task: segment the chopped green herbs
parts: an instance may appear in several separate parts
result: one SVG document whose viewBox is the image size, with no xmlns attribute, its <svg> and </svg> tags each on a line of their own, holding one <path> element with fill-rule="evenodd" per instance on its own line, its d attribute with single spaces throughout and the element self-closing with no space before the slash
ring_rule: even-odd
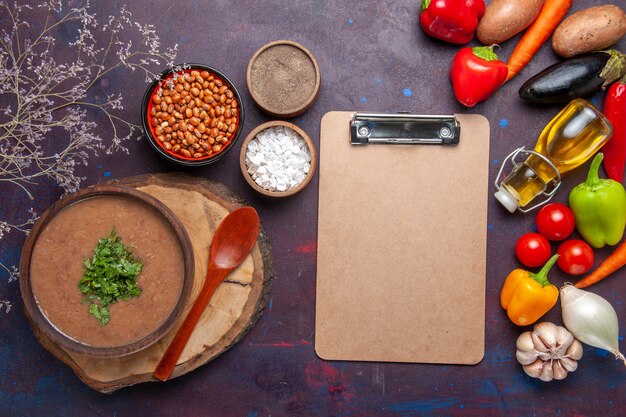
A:
<svg viewBox="0 0 626 417">
<path fill-rule="evenodd" d="M 81 292 L 86 295 L 83 301 L 90 302 L 89 311 L 103 326 L 109 322 L 110 314 L 107 306 L 120 300 L 126 300 L 140 295 L 142 290 L 136 285 L 136 278 L 141 271 L 143 266 L 140 259 L 134 257 L 130 250 L 123 245 L 114 227 L 108 237 L 100 239 L 94 251 L 93 257 L 84 259 L 84 274 L 78 285 Z"/>
</svg>

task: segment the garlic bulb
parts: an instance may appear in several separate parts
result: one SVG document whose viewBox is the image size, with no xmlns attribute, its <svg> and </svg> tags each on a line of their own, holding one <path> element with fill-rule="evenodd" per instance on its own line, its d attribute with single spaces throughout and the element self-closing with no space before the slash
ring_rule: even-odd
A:
<svg viewBox="0 0 626 417">
<path fill-rule="evenodd" d="M 619 351 L 618 340 L 619 328 L 617 315 L 611 304 L 602 297 L 594 293 L 576 288 L 572 285 L 565 285 L 560 290 L 563 321 L 568 330 L 581 341 L 591 346 L 607 350 L 612 353 L 626 364 L 625 356 Z"/>
<path fill-rule="evenodd" d="M 578 364 L 578 360 L 583 356 L 583 349 L 581 344 L 567 329 L 549 322 L 543 322 L 535 325 L 532 332 L 528 331 L 519 336 L 516 344 L 517 348 L 516 357 L 519 363 L 523 365 L 524 371 L 530 376 L 547 382 L 553 379 L 561 380 L 565 378 L 569 372 L 576 371 Z"/>
</svg>

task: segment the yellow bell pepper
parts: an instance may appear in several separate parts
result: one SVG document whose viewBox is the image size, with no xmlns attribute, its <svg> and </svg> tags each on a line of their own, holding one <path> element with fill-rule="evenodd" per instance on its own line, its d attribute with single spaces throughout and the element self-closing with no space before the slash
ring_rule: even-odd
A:
<svg viewBox="0 0 626 417">
<path fill-rule="evenodd" d="M 556 253 L 543 267 L 537 274 L 520 269 L 516 269 L 511 272 L 506 279 L 502 290 L 500 299 L 502 308 L 506 310 L 507 314 L 511 321 L 517 325 L 522 326 L 533 324 L 556 304 L 559 293 L 557 287 L 550 283 L 547 276 L 548 272 L 560 256 Z"/>
</svg>

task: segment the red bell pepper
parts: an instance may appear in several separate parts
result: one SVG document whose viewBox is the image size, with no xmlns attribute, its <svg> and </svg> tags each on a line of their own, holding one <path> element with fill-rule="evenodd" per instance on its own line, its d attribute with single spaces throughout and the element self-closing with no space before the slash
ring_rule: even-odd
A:
<svg viewBox="0 0 626 417">
<path fill-rule="evenodd" d="M 466 47 L 461 49 L 455 56 L 452 62 L 450 73 L 455 95 L 458 101 L 467 107 L 471 107 L 479 102 L 488 99 L 504 82 L 508 74 L 508 69 L 505 63 L 499 60 L 497 56 L 493 51 L 493 46 L 485 46 L 481 47 Z"/>
<path fill-rule="evenodd" d="M 431 36 L 449 42 L 459 44 L 466 44 L 471 41 L 477 28 L 479 19 L 485 14 L 485 5 L 483 0 L 422 0 L 420 19 L 420 23 L 424 31 Z"/>
<path fill-rule="evenodd" d="M 617 81 L 610 86 L 607 93 L 604 104 L 603 112 L 612 124 L 614 128 L 614 132 L 612 137 L 603 147 L 604 158 L 603 162 L 606 173 L 609 178 L 621 183 L 623 179 L 624 169 L 626 162 L 626 75 L 621 80 Z"/>
</svg>

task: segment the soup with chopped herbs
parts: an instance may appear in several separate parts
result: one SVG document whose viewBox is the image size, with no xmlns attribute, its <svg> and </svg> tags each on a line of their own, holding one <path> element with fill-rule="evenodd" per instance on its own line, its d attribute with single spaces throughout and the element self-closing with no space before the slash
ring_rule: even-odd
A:
<svg viewBox="0 0 626 417">
<path fill-rule="evenodd" d="M 49 222 L 39 235 L 32 252 L 30 271 L 32 290 L 39 308 L 47 319 L 57 330 L 80 343 L 96 347 L 118 347 L 140 340 L 155 331 L 170 315 L 177 303 L 182 291 L 184 276 L 183 254 L 176 235 L 169 224 L 153 209 L 133 198 L 113 195 L 103 195 L 82 200 L 63 209 Z M 91 292 L 84 293 L 85 279 L 91 283 Z M 123 272 L 115 279 L 108 277 L 116 274 L 119 269 Z M 120 299 L 104 305 L 115 297 Z M 115 259 L 115 251 L 122 253 Z"/>
</svg>

